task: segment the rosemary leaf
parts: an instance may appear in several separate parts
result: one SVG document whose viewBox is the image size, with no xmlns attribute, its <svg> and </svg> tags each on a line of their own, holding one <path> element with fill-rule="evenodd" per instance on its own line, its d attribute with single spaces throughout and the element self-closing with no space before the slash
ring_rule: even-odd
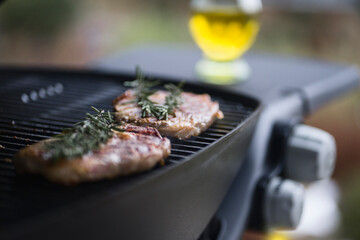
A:
<svg viewBox="0 0 360 240">
<path fill-rule="evenodd" d="M 177 86 L 173 84 L 166 84 L 164 87 L 169 93 L 165 100 L 165 104 L 161 105 L 153 102 L 148 98 L 157 91 L 151 88 L 159 85 L 159 81 L 145 81 L 144 76 L 139 67 L 136 67 L 136 80 L 129 82 L 125 82 L 124 86 L 133 87 L 134 89 L 137 104 L 142 110 L 141 118 L 150 117 L 155 117 L 159 120 L 168 120 L 168 115 L 174 115 L 174 110 L 179 107 L 182 103 L 181 95 L 182 91 L 183 81 Z"/>
<path fill-rule="evenodd" d="M 74 124 L 72 128 L 67 128 L 63 129 L 62 134 L 58 135 L 51 141 L 44 144 L 44 158 L 52 162 L 56 162 L 60 159 L 64 159 L 69 160 L 86 154 L 97 149 L 110 138 L 114 136 L 114 131 L 125 131 L 118 128 L 113 117 L 114 113 L 106 112 L 93 107 L 91 108 L 95 111 L 95 115 L 88 113 L 83 121 Z"/>
</svg>

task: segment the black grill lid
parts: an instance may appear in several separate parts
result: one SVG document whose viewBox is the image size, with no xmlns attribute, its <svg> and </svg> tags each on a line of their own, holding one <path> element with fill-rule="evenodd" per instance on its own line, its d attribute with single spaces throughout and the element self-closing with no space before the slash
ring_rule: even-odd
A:
<svg viewBox="0 0 360 240">
<path fill-rule="evenodd" d="M 2 82 L 0 104 L 0 229 L 71 203 L 101 194 L 112 188 L 116 187 L 118 191 L 124 191 L 136 184 L 158 175 L 177 165 L 189 160 L 197 153 L 205 149 L 222 138 L 244 122 L 258 107 L 257 101 L 242 96 L 230 94 L 224 94 L 215 90 L 191 84 L 185 85 L 185 90 L 200 93 L 208 92 L 214 100 L 219 101 L 221 110 L 224 112 L 225 118 L 217 121 L 206 131 L 199 136 L 185 141 L 171 139 L 172 151 L 164 166 L 158 167 L 145 173 L 127 177 L 120 177 L 114 180 L 83 184 L 75 187 L 65 187 L 53 184 L 37 176 L 17 176 L 12 163 L 12 158 L 15 153 L 25 146 L 60 133 L 62 128 L 67 127 L 82 119 L 91 106 L 107 110 L 112 110 L 111 101 L 125 90 L 122 84 L 123 81 L 133 80 L 133 76 L 123 75 L 103 74 L 94 72 L 29 69 L 0 69 L 0 74 Z"/>
</svg>

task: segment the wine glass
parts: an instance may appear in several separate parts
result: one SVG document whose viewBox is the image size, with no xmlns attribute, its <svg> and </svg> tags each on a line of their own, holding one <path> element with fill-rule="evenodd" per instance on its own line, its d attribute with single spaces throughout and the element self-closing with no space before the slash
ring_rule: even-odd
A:
<svg viewBox="0 0 360 240">
<path fill-rule="evenodd" d="M 189 27 L 196 44 L 200 47 L 204 54 L 204 58 L 196 64 L 195 69 L 201 80 L 211 83 L 218 84 L 231 84 L 246 80 L 250 74 L 250 68 L 246 61 L 240 58 L 252 45 L 258 32 L 259 28 L 258 15 L 262 8 L 261 0 L 192 0 L 190 5 L 192 13 L 189 23 Z"/>
</svg>

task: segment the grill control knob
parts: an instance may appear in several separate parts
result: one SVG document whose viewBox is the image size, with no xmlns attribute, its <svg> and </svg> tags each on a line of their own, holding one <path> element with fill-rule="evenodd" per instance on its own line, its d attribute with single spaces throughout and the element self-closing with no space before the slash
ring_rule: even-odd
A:
<svg viewBox="0 0 360 240">
<path fill-rule="evenodd" d="M 295 228 L 298 224 L 300 220 L 303 208 L 304 193 L 304 189 L 302 184 L 295 182 L 291 180 L 283 180 L 278 177 L 276 177 L 270 180 L 265 192 L 264 207 L 265 221 L 268 228 L 287 229 L 291 229 Z"/>
<path fill-rule="evenodd" d="M 306 183 L 309 182 L 329 178 L 333 172 L 336 156 L 336 146 L 334 138 L 328 133 L 319 129 L 301 124 L 294 127 L 292 135 L 288 138 L 287 147 L 285 151 L 285 167 L 284 169 L 285 177 L 298 181 Z"/>
</svg>

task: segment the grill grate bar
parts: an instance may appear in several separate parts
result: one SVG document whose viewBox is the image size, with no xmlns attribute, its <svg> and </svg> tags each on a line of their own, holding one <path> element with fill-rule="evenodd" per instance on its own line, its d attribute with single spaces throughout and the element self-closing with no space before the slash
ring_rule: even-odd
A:
<svg viewBox="0 0 360 240">
<path fill-rule="evenodd" d="M 12 158 L 13 156 L 13 154 L 7 153 L 0 153 L 0 156 L 3 157 L 8 158 Z"/>
<path fill-rule="evenodd" d="M 50 126 L 42 124 L 38 124 L 27 122 L 28 123 L 16 122 L 16 124 L 12 124 L 8 122 L 6 123 L 8 124 L 1 124 L 5 122 L 0 121 L 0 125 L 5 126 L 7 126 L 11 128 L 18 128 L 22 129 L 25 128 L 32 129 L 36 129 L 40 131 L 46 131 L 55 133 L 61 132 L 61 131 L 63 127 L 58 127 Z"/>
<path fill-rule="evenodd" d="M 226 134 L 230 131 L 229 130 L 221 129 L 219 129 L 211 127 L 207 129 L 207 132 L 216 133 L 222 133 Z"/>
<path fill-rule="evenodd" d="M 178 149 L 182 149 L 191 151 L 195 152 L 202 149 L 202 147 L 199 147 L 190 145 L 188 146 L 189 145 L 179 144 L 173 143 L 170 145 L 174 148 Z"/>
<path fill-rule="evenodd" d="M 230 119 L 241 119 L 246 118 L 246 115 L 242 114 L 236 114 L 224 112 L 224 115 L 228 116 L 225 118 Z"/>
<path fill-rule="evenodd" d="M 6 170 L 0 169 L 0 176 L 7 177 L 15 177 L 16 174 L 13 172 L 8 171 Z"/>
<path fill-rule="evenodd" d="M 71 126 L 74 124 L 70 123 L 72 124 L 67 123 L 59 124 L 54 123 L 54 121 L 49 120 L 42 118 L 41 119 L 37 118 L 33 118 L 30 120 L 24 120 L 25 117 L 17 117 L 14 116 L 10 117 L 1 117 L 4 118 L 11 120 L 9 121 L 14 121 L 15 125 L 19 124 L 17 123 L 34 124 L 34 126 L 39 127 L 45 126 L 48 127 L 54 127 L 58 129 L 62 129 L 62 128 Z"/>
<path fill-rule="evenodd" d="M 57 103 L 51 104 L 51 101 L 47 101 L 46 103 L 41 103 L 37 102 L 35 103 L 31 103 L 28 105 L 22 105 L 18 106 L 18 110 L 21 106 L 23 110 L 28 111 L 35 111 L 33 110 L 41 111 L 46 110 L 51 112 L 52 111 L 56 111 L 60 112 L 65 110 L 74 109 L 90 111 L 91 110 L 90 106 L 95 105 L 97 103 L 93 101 L 89 101 L 89 104 L 85 105 L 86 106 L 83 105 L 71 102 L 61 102 L 61 107 L 59 107 L 59 103 Z M 15 103 L 7 103 L 5 102 L 0 104 L 4 107 L 10 107 L 15 104 L 22 104 L 21 102 Z M 10 113 L 16 113 L 15 110 L 8 109 Z M 53 109 L 57 108 L 56 109 L 56 110 Z"/>
<path fill-rule="evenodd" d="M 233 121 L 238 119 L 230 119 L 228 118 L 224 119 L 226 118 L 218 120 L 218 123 L 221 124 L 229 126 L 236 126 L 237 124 L 237 123 Z"/>
<path fill-rule="evenodd" d="M 49 121 L 49 123 L 53 123 L 57 122 L 61 124 L 53 124 L 56 126 L 65 126 L 62 124 L 68 124 L 68 126 L 71 126 L 76 122 L 82 119 L 83 118 L 75 118 L 57 117 L 59 118 L 53 117 L 54 118 L 47 116 L 49 115 L 41 114 L 43 115 L 40 119 L 42 120 Z M 27 117 L 27 115 L 19 113 L 17 113 L 10 116 L 16 116 L 18 120 L 19 119 L 22 117 L 25 118 Z M 38 119 L 40 118 L 35 118 Z"/>
<path fill-rule="evenodd" d="M 32 133 L 23 132 L 17 131 L 6 129 L 5 130 L 1 130 L 2 133 L 14 134 L 15 138 L 19 136 L 23 137 L 24 136 L 28 138 L 30 137 L 35 139 L 39 140 L 43 139 L 48 138 L 51 136 L 49 135 L 44 135 Z"/>
<path fill-rule="evenodd" d="M 169 159 L 166 161 L 170 164 L 175 164 L 179 162 L 178 160 L 173 160 Z"/>
<path fill-rule="evenodd" d="M 9 147 L 7 147 L 3 149 L 2 152 L 3 153 L 7 153 L 5 152 L 11 153 L 15 153 L 19 150 L 18 149 L 14 149 Z"/>
<path fill-rule="evenodd" d="M 0 141 L 0 145 L 2 145 L 5 149 L 9 147 L 10 145 L 10 148 L 17 148 L 17 150 L 18 150 L 26 146 L 27 146 L 27 144 L 23 144 L 11 142 Z"/>
<path fill-rule="evenodd" d="M 225 124 L 221 124 L 218 122 L 213 125 L 218 129 L 229 131 L 231 131 L 233 128 L 233 126 L 230 126 Z"/>
<path fill-rule="evenodd" d="M 183 157 L 185 156 L 180 154 L 179 156 L 179 154 L 171 153 L 169 157 L 170 157 L 170 160 L 173 160 L 173 158 L 178 158 L 178 160 L 185 158 Z"/>
<path fill-rule="evenodd" d="M 191 151 L 179 149 L 174 149 L 174 147 L 171 151 L 175 154 L 180 155 L 187 156 L 194 153 L 194 151 Z"/>
<path fill-rule="evenodd" d="M 201 141 L 199 142 L 207 143 L 212 142 L 217 140 L 217 138 L 210 137 L 206 137 L 198 136 L 194 138 L 194 139 L 198 141 L 199 140 Z"/>
<path fill-rule="evenodd" d="M 196 146 L 199 147 L 203 148 L 207 146 L 209 144 L 206 142 L 199 141 L 192 139 L 186 141 L 186 145 Z"/>
<path fill-rule="evenodd" d="M 11 127 L 13 128 L 7 128 L 9 129 L 13 129 L 25 131 L 30 132 L 39 132 L 49 134 L 53 134 L 51 135 L 57 134 L 60 132 L 58 131 L 52 131 L 46 130 L 43 128 L 26 127 L 24 127 L 20 125 L 16 125 L 16 126 Z M 1 133 L 1 129 L 5 129 L 6 125 L 0 123 L 0 131 Z"/>
<path fill-rule="evenodd" d="M 200 136 L 211 138 L 220 138 L 225 135 L 227 135 L 222 133 L 222 134 L 207 132 L 203 134 Z"/>
<path fill-rule="evenodd" d="M 37 142 L 36 140 L 28 139 L 30 138 L 25 138 L 14 136 L 0 135 L 0 139 L 7 139 L 9 141 L 21 141 L 19 142 L 23 141 L 29 144 Z"/>
<path fill-rule="evenodd" d="M 3 170 L 14 170 L 14 167 L 11 162 L 6 161 L 4 160 L 0 160 L 0 168 Z"/>
</svg>

